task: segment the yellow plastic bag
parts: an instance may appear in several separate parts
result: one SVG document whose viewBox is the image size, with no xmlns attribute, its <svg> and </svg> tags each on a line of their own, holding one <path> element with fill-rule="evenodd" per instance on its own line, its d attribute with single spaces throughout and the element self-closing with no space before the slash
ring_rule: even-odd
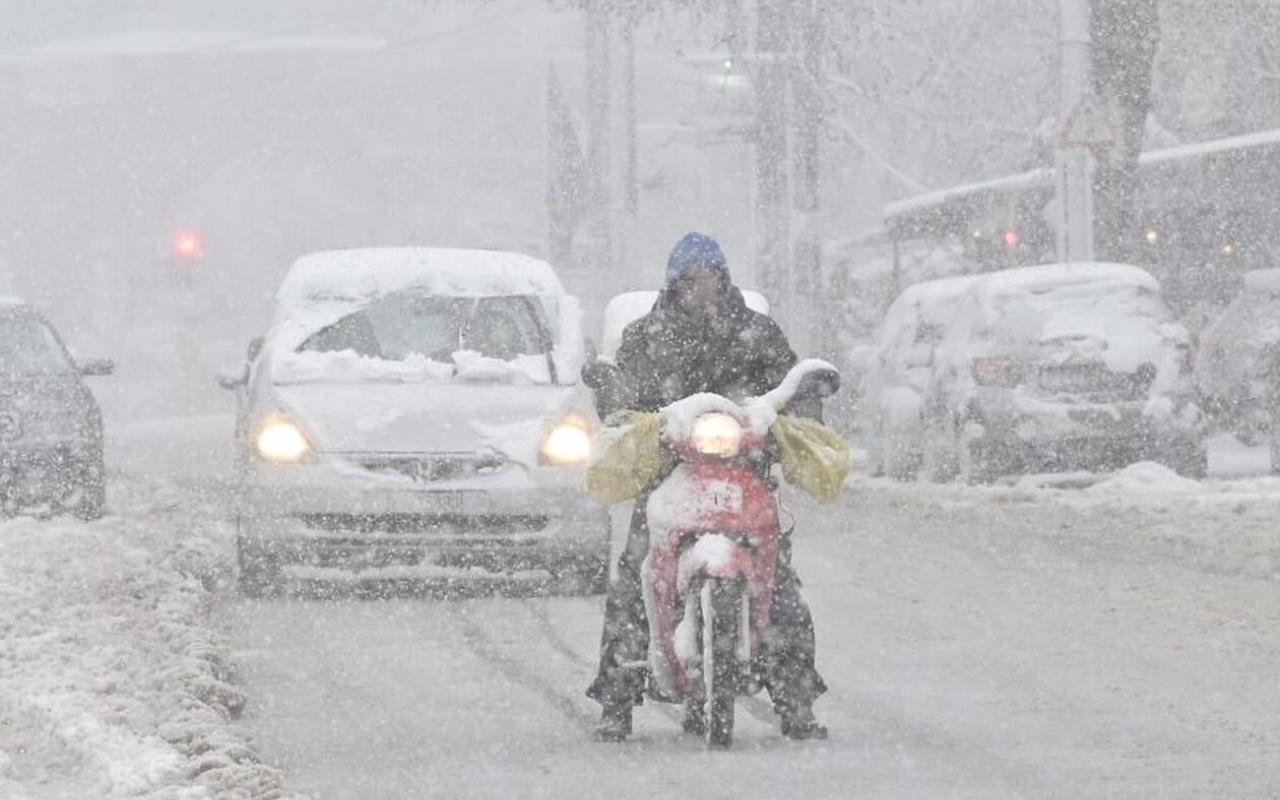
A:
<svg viewBox="0 0 1280 800">
<path fill-rule="evenodd" d="M 850 467 L 851 458 L 847 442 L 838 433 L 815 420 L 799 417 L 779 416 L 771 430 L 778 447 L 783 474 L 787 482 L 803 490 L 822 503 L 830 503 L 838 499 Z"/>
<path fill-rule="evenodd" d="M 589 468 L 587 474 L 587 489 L 592 497 L 603 503 L 614 504 L 638 497 L 657 477 L 670 469 L 672 458 L 660 445 L 660 437 L 663 421 L 662 415 L 655 413 L 634 413 L 629 415 L 626 425 L 620 429 L 606 430 L 605 439 L 609 440 L 602 454 Z"/>
</svg>

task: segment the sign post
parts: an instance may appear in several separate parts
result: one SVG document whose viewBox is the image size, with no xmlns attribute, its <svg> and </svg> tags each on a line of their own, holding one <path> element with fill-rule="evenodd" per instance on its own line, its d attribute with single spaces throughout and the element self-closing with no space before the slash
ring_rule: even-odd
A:
<svg viewBox="0 0 1280 800">
<path fill-rule="evenodd" d="M 1093 232 L 1093 161 L 1095 152 L 1114 145 L 1114 135 L 1109 116 L 1089 87 L 1091 64 L 1088 0 L 1060 0 L 1062 69 L 1061 82 L 1061 104 L 1062 124 L 1057 150 L 1057 257 L 1060 262 L 1088 262 L 1094 259 Z"/>
</svg>

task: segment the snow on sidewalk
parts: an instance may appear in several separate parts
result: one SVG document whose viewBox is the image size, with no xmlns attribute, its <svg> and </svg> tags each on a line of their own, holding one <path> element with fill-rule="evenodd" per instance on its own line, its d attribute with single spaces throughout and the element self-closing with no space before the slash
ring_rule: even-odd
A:
<svg viewBox="0 0 1280 800">
<path fill-rule="evenodd" d="M 274 799 L 288 797 L 275 770 L 264 765 L 248 744 L 246 734 L 232 722 L 245 698 L 229 681 L 227 651 L 207 622 L 214 584 L 225 572 L 230 546 L 211 515 L 192 513 L 189 500 L 153 487 L 130 486 L 112 503 L 128 512 L 87 524 L 64 518 L 45 520 L 21 518 L 0 522 L 0 797 L 16 800 L 58 798 Z"/>
</svg>

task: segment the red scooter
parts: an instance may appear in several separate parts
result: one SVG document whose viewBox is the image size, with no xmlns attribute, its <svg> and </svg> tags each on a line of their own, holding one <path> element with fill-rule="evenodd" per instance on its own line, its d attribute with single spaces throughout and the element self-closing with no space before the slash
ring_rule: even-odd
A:
<svg viewBox="0 0 1280 800">
<path fill-rule="evenodd" d="M 649 693 L 656 700 L 687 703 L 695 715 L 701 707 L 709 747 L 726 748 L 732 743 L 735 697 L 760 691 L 760 680 L 755 671 L 770 613 L 781 532 L 771 469 L 770 429 L 779 414 L 799 395 L 825 400 L 840 384 L 837 370 L 825 361 L 807 360 L 794 367 L 780 386 L 765 395 L 738 404 L 718 395 L 698 394 L 663 408 L 663 442 L 675 456 L 678 464 L 647 499 L 650 549 L 641 571 L 649 629 Z"/>
</svg>

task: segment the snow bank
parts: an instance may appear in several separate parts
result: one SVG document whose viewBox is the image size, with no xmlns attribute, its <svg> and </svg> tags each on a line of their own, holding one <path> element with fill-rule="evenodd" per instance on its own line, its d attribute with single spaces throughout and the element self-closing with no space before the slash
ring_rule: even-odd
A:
<svg viewBox="0 0 1280 800">
<path fill-rule="evenodd" d="M 1119 471 L 1110 477 L 1090 487 L 1090 491 L 1111 492 L 1154 492 L 1180 494 L 1193 494 L 1203 491 L 1202 483 L 1181 476 L 1172 470 L 1159 464 L 1147 461 L 1133 464 Z"/>
<path fill-rule="evenodd" d="M 216 529 L 175 513 L 186 503 L 175 497 L 157 499 L 152 494 L 148 516 L 113 516 L 89 525 L 61 519 L 43 521 L 21 518 L 0 523 L 0 798 L 285 798 L 278 773 L 260 762 L 241 731 L 229 723 L 245 703 L 242 693 L 230 683 L 226 650 L 207 625 L 212 587 L 226 559 Z"/>
</svg>

